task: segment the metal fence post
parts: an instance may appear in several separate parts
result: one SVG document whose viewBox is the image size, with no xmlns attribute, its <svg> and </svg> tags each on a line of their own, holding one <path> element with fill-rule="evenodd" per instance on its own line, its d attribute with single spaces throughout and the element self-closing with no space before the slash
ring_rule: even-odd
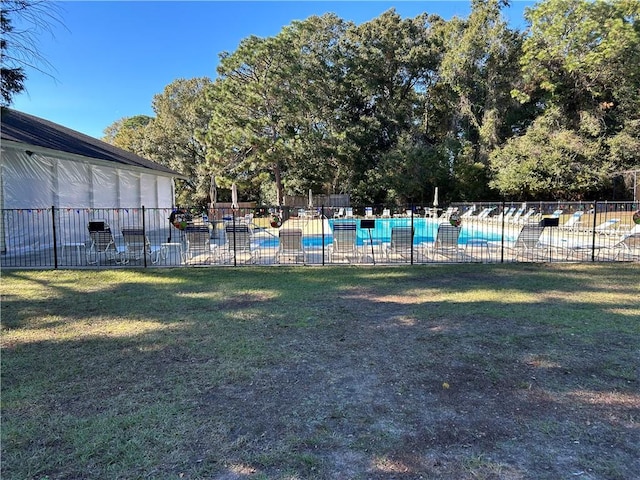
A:
<svg viewBox="0 0 640 480">
<path fill-rule="evenodd" d="M 502 202 L 502 211 L 503 213 L 501 221 L 501 248 L 500 250 L 501 254 L 500 263 L 504 263 L 504 248 L 505 226 L 505 221 L 506 221 L 504 213 L 506 204 L 504 200 Z"/>
<path fill-rule="evenodd" d="M 592 262 L 595 262 L 595 241 L 596 235 L 597 217 L 597 213 L 598 201 L 596 200 L 593 205 L 594 205 L 593 210 L 592 236 L 592 240 L 591 259 Z"/>
<path fill-rule="evenodd" d="M 324 224 L 325 214 L 324 205 L 322 205 L 321 208 L 321 213 L 320 217 L 321 223 L 322 247 L 322 264 L 324 267 L 325 263 L 325 235 Z"/>
<path fill-rule="evenodd" d="M 232 210 L 233 233 L 233 255 L 234 267 L 238 266 L 237 265 L 237 261 L 236 242 L 236 214 L 235 210 Z"/>
<path fill-rule="evenodd" d="M 55 210 L 55 206 L 52 205 L 52 211 L 51 209 L 52 215 L 52 227 L 53 243 L 54 265 L 54 269 L 58 269 L 58 254 L 57 256 L 58 249 L 57 234 L 56 227 Z"/>
<path fill-rule="evenodd" d="M 142 212 L 142 221 L 143 237 L 144 235 L 143 242 L 143 252 L 144 264 L 144 268 L 147 268 L 147 248 L 146 241 L 147 235 L 146 228 L 145 211 L 145 207 L 143 204 L 141 208 Z"/>
<path fill-rule="evenodd" d="M 412 203 L 411 205 L 411 247 L 410 264 L 413 265 L 414 263 L 414 247 L 413 243 L 414 237 L 414 208 Z"/>
</svg>

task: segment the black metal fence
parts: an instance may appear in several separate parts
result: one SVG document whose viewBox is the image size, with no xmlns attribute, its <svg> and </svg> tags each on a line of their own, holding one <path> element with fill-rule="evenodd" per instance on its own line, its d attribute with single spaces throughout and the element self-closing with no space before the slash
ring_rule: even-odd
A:
<svg viewBox="0 0 640 480">
<path fill-rule="evenodd" d="M 304 265 L 352 264 L 417 264 L 451 262 L 513 262 L 640 261 L 640 205 L 633 202 L 602 202 L 475 203 L 455 204 L 443 209 L 411 205 L 404 208 L 377 206 L 236 209 L 214 208 L 204 213 L 168 208 L 43 208 L 3 210 L 0 234 L 1 264 L 3 268 L 96 268 L 231 265 L 257 265 L 297 264 Z"/>
</svg>

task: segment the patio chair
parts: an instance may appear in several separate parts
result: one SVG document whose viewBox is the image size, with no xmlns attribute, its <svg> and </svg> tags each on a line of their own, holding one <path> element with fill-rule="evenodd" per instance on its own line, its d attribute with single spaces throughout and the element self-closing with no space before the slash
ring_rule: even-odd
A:
<svg viewBox="0 0 640 480">
<path fill-rule="evenodd" d="M 449 219 L 453 214 L 458 212 L 458 208 L 456 207 L 449 207 L 440 215 L 439 220 L 446 220 L 448 221 Z"/>
<path fill-rule="evenodd" d="M 470 207 L 459 216 L 461 217 L 459 218 L 464 219 L 472 217 L 476 210 L 476 206 L 474 205 L 473 205 Z"/>
<path fill-rule="evenodd" d="M 511 255 L 511 260 L 515 261 L 519 258 L 526 260 L 535 260 L 534 254 L 547 249 L 549 245 L 544 245 L 540 240 L 545 227 L 537 224 L 525 224 L 519 232 L 517 238 L 513 241 L 507 241 L 501 242 L 497 241 L 487 242 L 488 249 L 495 254 L 502 248 Z"/>
<path fill-rule="evenodd" d="M 128 260 L 140 260 L 147 256 L 154 264 L 158 262 L 161 249 L 157 246 L 153 246 L 144 231 L 141 227 L 134 227 L 132 228 L 124 228 L 121 230 L 124 240 L 125 246 L 125 250 L 124 254 Z"/>
<path fill-rule="evenodd" d="M 535 221 L 537 219 L 538 215 L 535 214 L 535 210 L 534 208 L 530 208 L 527 212 L 518 219 L 518 223 L 522 224 L 526 224 L 526 223 Z"/>
<path fill-rule="evenodd" d="M 488 219 L 490 214 L 497 207 L 487 207 L 482 210 L 477 216 L 473 217 L 474 216 L 470 217 L 473 219 L 482 220 Z"/>
<path fill-rule="evenodd" d="M 226 243 L 223 248 L 223 262 L 231 261 L 245 263 L 256 263 L 260 255 L 260 251 L 257 245 L 253 241 L 253 236 L 251 230 L 247 224 L 241 223 L 229 224 L 225 225 Z"/>
<path fill-rule="evenodd" d="M 296 229 L 284 228 L 279 230 L 279 246 L 276 258 L 277 263 L 291 262 L 296 263 L 300 262 L 304 263 L 306 259 L 304 246 L 303 243 L 303 233 L 302 229 Z"/>
<path fill-rule="evenodd" d="M 359 255 L 356 242 L 357 240 L 357 226 L 355 222 L 338 222 L 333 225 L 333 242 L 329 247 L 329 258 L 332 263 L 338 258 L 341 258 L 349 263 L 353 259 L 357 259 Z"/>
<path fill-rule="evenodd" d="M 524 213 L 526 209 L 526 207 L 524 206 L 520 206 L 515 212 L 510 219 L 511 223 L 518 223 L 520 219 L 520 218 Z"/>
<path fill-rule="evenodd" d="M 613 218 L 605 221 L 595 227 L 595 232 L 599 234 L 606 235 L 618 234 L 619 232 L 618 228 L 620 223 L 620 218 Z"/>
<path fill-rule="evenodd" d="M 500 220 L 505 223 L 510 221 L 516 211 L 516 207 L 509 207 Z"/>
<path fill-rule="evenodd" d="M 100 265 L 101 257 L 108 261 L 113 261 L 116 263 L 127 263 L 127 258 L 123 256 L 124 252 L 118 248 L 110 228 L 106 221 L 102 220 L 89 221 L 88 228 L 90 239 L 90 244 L 86 251 L 87 263 Z"/>
<path fill-rule="evenodd" d="M 575 211 L 564 224 L 559 227 L 564 230 L 577 231 L 582 225 L 581 219 L 584 214 L 584 211 Z"/>
<path fill-rule="evenodd" d="M 193 225 L 188 227 L 184 230 L 186 242 L 186 262 L 190 264 L 210 264 L 214 258 L 218 246 L 210 243 L 210 232 L 208 226 L 200 225 Z"/>
<path fill-rule="evenodd" d="M 438 229 L 433 243 L 424 245 L 425 249 L 430 247 L 430 257 L 434 260 L 436 255 L 438 255 L 449 259 L 454 258 L 456 261 L 459 260 L 462 253 L 461 247 L 459 244 L 459 236 L 462 228 L 447 223 L 443 223 L 438 226 Z"/>
<path fill-rule="evenodd" d="M 386 249 L 386 254 L 387 260 L 391 262 L 392 260 L 408 262 L 412 260 L 417 253 L 413 246 L 414 230 L 412 226 L 398 226 L 391 229 L 390 243 Z"/>
<path fill-rule="evenodd" d="M 627 232 L 606 250 L 614 253 L 614 260 L 622 259 L 623 260 L 640 261 L 640 225 L 635 225 L 631 230 Z"/>
</svg>

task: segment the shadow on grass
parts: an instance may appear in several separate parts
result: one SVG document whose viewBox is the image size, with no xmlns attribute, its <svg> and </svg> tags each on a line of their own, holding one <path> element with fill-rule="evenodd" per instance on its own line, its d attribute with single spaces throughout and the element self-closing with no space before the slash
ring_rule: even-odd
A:
<svg viewBox="0 0 640 480">
<path fill-rule="evenodd" d="M 637 269 L 621 265 L 505 266 L 454 266 L 338 268 L 217 269 L 97 272 L 8 272 L 3 279 L 3 467 L 5 478 L 356 478 L 564 478 L 582 472 L 588 478 L 631 478 L 640 468 L 638 361 L 639 342 Z"/>
</svg>

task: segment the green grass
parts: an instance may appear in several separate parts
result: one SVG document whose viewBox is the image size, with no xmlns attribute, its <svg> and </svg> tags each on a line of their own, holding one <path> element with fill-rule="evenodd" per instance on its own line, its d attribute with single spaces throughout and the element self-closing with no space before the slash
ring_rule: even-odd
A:
<svg viewBox="0 0 640 480">
<path fill-rule="evenodd" d="M 637 264 L 595 265 L 450 265 L 402 267 L 252 268 L 2 272 L 2 478 L 11 479 L 239 479 L 536 478 L 563 478 L 626 479 L 640 471 L 640 284 Z"/>
</svg>

